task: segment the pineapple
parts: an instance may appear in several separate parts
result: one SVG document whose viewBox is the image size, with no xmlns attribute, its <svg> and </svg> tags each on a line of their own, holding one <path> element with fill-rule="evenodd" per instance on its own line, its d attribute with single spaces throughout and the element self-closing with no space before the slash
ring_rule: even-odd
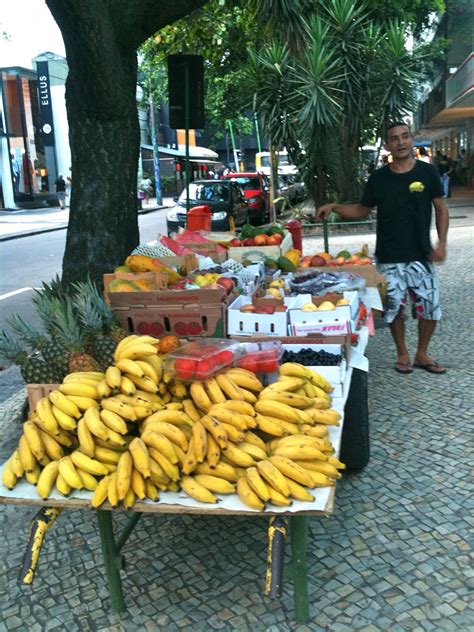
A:
<svg viewBox="0 0 474 632">
<path fill-rule="evenodd" d="M 58 315 L 66 310 L 64 296 L 60 297 L 55 296 L 51 291 L 46 289 L 42 291 L 36 291 L 32 300 L 38 314 L 47 333 L 50 337 L 50 341 L 41 348 L 44 359 L 60 372 L 63 376 L 67 374 L 68 370 L 68 355 L 64 346 L 58 342 L 55 336 L 55 325 Z"/>
<path fill-rule="evenodd" d="M 39 357 L 39 354 L 29 355 L 16 339 L 8 336 L 4 330 L 0 334 L 0 359 L 9 363 L 14 363 L 18 365 L 22 376 L 26 383 L 43 384 L 50 384 L 59 383 L 62 379 L 59 374 L 52 369 L 52 367 Z"/>
<path fill-rule="evenodd" d="M 60 345 L 64 347 L 69 358 L 68 367 L 68 372 L 95 371 L 99 371 L 103 369 L 94 357 L 85 351 L 86 341 L 86 336 L 84 331 L 81 326 L 73 301 L 69 298 L 65 298 L 64 303 L 65 307 L 56 315 L 56 319 L 53 326 L 54 332 L 54 337 Z"/>
<path fill-rule="evenodd" d="M 113 313 L 103 299 L 96 285 L 89 280 L 85 282 L 78 282 L 73 285 L 76 292 L 73 301 L 80 315 L 81 322 L 90 334 L 89 345 L 92 354 L 105 368 L 113 363 L 113 355 L 115 348 L 119 341 L 126 337 L 129 334 L 117 324 Z"/>
<path fill-rule="evenodd" d="M 18 315 L 13 314 L 7 321 L 18 338 L 22 341 L 30 348 L 35 351 L 39 351 L 46 364 L 50 367 L 52 371 L 63 379 L 68 371 L 68 359 L 64 348 L 41 331 L 35 328 L 30 324 L 25 321 Z"/>
</svg>

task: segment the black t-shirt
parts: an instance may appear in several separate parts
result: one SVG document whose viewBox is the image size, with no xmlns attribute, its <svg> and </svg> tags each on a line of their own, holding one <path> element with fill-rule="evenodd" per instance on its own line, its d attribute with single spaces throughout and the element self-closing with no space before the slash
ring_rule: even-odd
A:
<svg viewBox="0 0 474 632">
<path fill-rule="evenodd" d="M 430 230 L 432 211 L 432 199 L 444 196 L 439 174 L 436 168 L 429 164 L 417 160 L 414 167 L 407 173 L 394 173 L 388 165 L 373 172 L 368 180 L 360 202 L 363 206 L 372 207 L 377 206 L 377 241 L 375 254 L 379 263 L 396 263 L 428 260 L 431 251 Z"/>
<path fill-rule="evenodd" d="M 55 181 L 56 192 L 60 192 L 65 191 L 66 187 L 65 179 L 59 178 Z"/>
</svg>

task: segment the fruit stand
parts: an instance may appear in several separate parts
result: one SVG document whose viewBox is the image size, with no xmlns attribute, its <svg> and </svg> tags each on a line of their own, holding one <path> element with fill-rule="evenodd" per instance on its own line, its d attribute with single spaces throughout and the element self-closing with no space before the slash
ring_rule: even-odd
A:
<svg viewBox="0 0 474 632">
<path fill-rule="evenodd" d="M 307 568 L 308 516 L 329 516 L 333 510 L 336 484 L 342 470 L 362 468 L 369 459 L 366 362 L 365 351 L 369 338 L 371 304 L 376 306 L 375 293 L 365 289 L 363 305 L 357 290 L 334 292 L 318 298 L 312 294 L 289 297 L 284 293 L 302 282 L 306 290 L 315 288 L 320 278 L 303 271 L 270 281 L 268 297 L 260 285 L 263 276 L 252 274 L 252 295 L 234 295 L 237 284 L 250 278 L 234 266 L 231 284 L 222 272 L 187 271 L 184 284 L 177 270 L 138 252 L 127 259 L 129 270 L 115 271 L 124 274 L 160 273 L 160 287 L 137 286 L 125 291 L 121 277 L 108 286 L 111 309 L 89 284 L 78 285 L 74 299 L 64 299 L 64 314 L 57 317 L 61 338 L 77 327 L 75 344 L 66 366 L 55 370 L 56 384 L 43 385 L 23 426 L 19 444 L 1 470 L 0 503 L 36 505 L 43 507 L 33 527 L 22 573 L 24 584 L 32 582 L 44 534 L 63 509 L 96 510 L 112 607 L 119 612 L 125 609 L 120 573 L 123 568 L 122 548 L 142 513 L 170 514 L 175 513 L 269 517 L 269 549 L 266 590 L 270 597 L 278 597 L 281 591 L 284 541 L 288 522 L 290 527 L 296 619 L 308 620 Z M 196 323 L 196 310 L 208 319 L 212 304 L 219 304 L 227 329 L 193 331 L 183 328 L 181 339 L 166 333 L 172 311 L 184 305 Z M 120 318 L 120 309 L 150 310 L 160 304 L 165 312 L 161 331 L 139 329 L 141 323 L 157 326 L 156 314 L 148 320 L 141 314 L 128 320 Z M 120 537 L 114 536 L 113 511 L 128 510 L 132 516 Z M 248 316 L 250 329 L 232 331 L 232 309 L 240 325 Z M 208 275 L 217 274 L 207 287 L 196 287 L 196 278 Z M 119 341 L 109 342 L 118 320 L 124 327 Z M 103 349 L 100 363 L 85 351 L 88 344 L 92 352 Z M 264 329 L 279 316 L 281 329 Z M 16 332 L 33 337 L 19 321 Z M 104 326 L 96 324 L 97 311 L 102 311 Z M 8 347 L 7 341 L 0 339 L 0 351 Z M 83 337 L 80 325 L 85 321 L 88 327 Z M 73 304 L 82 317 L 75 321 Z M 178 322 L 185 325 L 183 313 Z"/>
</svg>

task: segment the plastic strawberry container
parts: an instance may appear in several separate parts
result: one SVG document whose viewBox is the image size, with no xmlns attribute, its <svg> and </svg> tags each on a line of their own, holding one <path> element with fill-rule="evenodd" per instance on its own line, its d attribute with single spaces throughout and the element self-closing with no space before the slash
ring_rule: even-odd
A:
<svg viewBox="0 0 474 632">
<path fill-rule="evenodd" d="M 236 357 L 235 366 L 245 369 L 255 373 L 268 374 L 278 371 L 278 369 L 283 351 L 281 340 L 264 342 L 244 343 L 240 344 L 239 357 Z"/>
<path fill-rule="evenodd" d="M 166 356 L 165 365 L 165 370 L 171 372 L 178 380 L 190 382 L 195 381 L 202 381 L 208 379 L 222 369 L 235 364 L 240 352 L 238 343 L 230 340 L 222 339 L 200 339 L 186 343 Z"/>
</svg>

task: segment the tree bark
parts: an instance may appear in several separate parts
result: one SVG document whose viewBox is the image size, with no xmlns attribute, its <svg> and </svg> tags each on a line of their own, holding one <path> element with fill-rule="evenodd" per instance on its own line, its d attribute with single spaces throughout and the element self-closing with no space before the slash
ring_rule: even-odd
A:
<svg viewBox="0 0 474 632">
<path fill-rule="evenodd" d="M 63 266 L 63 285 L 89 277 L 102 284 L 102 275 L 120 265 L 139 241 L 137 202 L 137 173 L 140 139 L 136 100 L 137 70 L 136 50 L 139 45 L 158 30 L 205 4 L 206 0 L 67 0 L 45 0 L 60 28 L 64 39 L 69 70 L 66 86 L 66 103 L 69 126 L 69 140 L 71 149 L 72 197 Z"/>
</svg>

